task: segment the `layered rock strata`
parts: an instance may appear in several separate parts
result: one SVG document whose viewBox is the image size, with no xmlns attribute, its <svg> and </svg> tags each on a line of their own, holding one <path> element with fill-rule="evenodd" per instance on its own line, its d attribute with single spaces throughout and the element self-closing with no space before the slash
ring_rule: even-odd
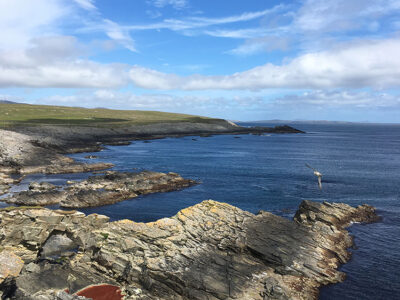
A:
<svg viewBox="0 0 400 300">
<path fill-rule="evenodd" d="M 104 175 L 91 176 L 86 180 L 73 183 L 61 190 L 55 190 L 53 186 L 47 183 L 35 184 L 31 185 L 32 189 L 17 193 L 3 200 L 10 204 L 32 206 L 43 206 L 55 204 L 59 204 L 61 207 L 72 208 L 90 207 L 111 204 L 136 197 L 139 195 L 160 192 L 166 192 L 178 190 L 196 184 L 194 180 L 185 179 L 173 172 L 165 173 L 145 171 L 138 173 L 123 172 L 125 173 L 109 171 Z"/>
<path fill-rule="evenodd" d="M 317 299 L 319 286 L 344 280 L 344 274 L 337 270 L 338 264 L 347 262 L 350 255 L 346 249 L 352 245 L 352 238 L 344 228 L 352 222 L 369 222 L 377 220 L 374 208 L 365 205 L 354 208 L 344 204 L 303 202 L 292 221 L 263 211 L 255 215 L 224 203 L 209 200 L 182 210 L 176 216 L 149 223 L 138 223 L 128 220 L 109 222 L 107 217 L 95 214 L 87 216 L 78 212 L 66 212 L 43 209 L 8 209 L 0 212 L 0 239 L 3 252 L 12 253 L 25 261 L 20 275 L 10 274 L 13 279 L 0 288 L 12 299 L 57 299 L 61 290 L 68 289 L 72 294 L 89 285 L 108 284 L 120 287 L 125 299 Z"/>
</svg>

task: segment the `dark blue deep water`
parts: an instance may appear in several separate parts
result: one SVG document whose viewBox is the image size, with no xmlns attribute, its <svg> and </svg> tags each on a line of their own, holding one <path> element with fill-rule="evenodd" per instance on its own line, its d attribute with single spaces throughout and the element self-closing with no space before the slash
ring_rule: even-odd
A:
<svg viewBox="0 0 400 300">
<path fill-rule="evenodd" d="M 223 135 L 204 138 L 196 137 L 172 138 L 154 140 L 149 143 L 137 141 L 128 146 L 114 146 L 95 154 L 102 161 L 114 163 L 117 171 L 131 171 L 150 170 L 165 172 L 174 171 L 185 177 L 200 180 L 201 184 L 181 191 L 148 195 L 108 206 L 82 210 L 86 213 L 96 212 L 110 216 L 112 220 L 126 218 L 138 221 L 150 221 L 173 215 L 182 208 L 210 199 L 226 202 L 254 213 L 261 209 L 291 218 L 302 200 L 345 202 L 353 206 L 365 203 L 376 206 L 383 222 L 366 225 L 355 224 L 350 229 L 358 249 L 353 251 L 353 256 L 350 262 L 342 266 L 341 270 L 348 275 L 344 283 L 321 288 L 321 299 L 399 299 L 400 295 L 400 125 L 320 125 L 298 124 L 297 128 L 307 131 L 307 134 L 268 135 L 241 135 L 239 139 L 231 135 Z M 56 183 L 68 178 L 80 178 L 80 174 L 46 177 L 35 175 L 27 179 L 39 180 L 50 179 Z M 323 191 L 318 190 L 317 181 L 311 170 L 305 167 L 306 162 L 323 173 Z M 82 161 L 85 154 L 72 155 Z"/>
</svg>

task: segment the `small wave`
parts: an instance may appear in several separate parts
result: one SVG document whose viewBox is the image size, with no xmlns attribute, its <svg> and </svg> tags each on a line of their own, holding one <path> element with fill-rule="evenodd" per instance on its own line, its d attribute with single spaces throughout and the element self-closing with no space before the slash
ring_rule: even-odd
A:
<svg viewBox="0 0 400 300">
<path fill-rule="evenodd" d="M 266 191 L 269 191 L 270 189 L 260 185 L 256 185 L 254 184 L 251 186 L 253 186 Z"/>
</svg>

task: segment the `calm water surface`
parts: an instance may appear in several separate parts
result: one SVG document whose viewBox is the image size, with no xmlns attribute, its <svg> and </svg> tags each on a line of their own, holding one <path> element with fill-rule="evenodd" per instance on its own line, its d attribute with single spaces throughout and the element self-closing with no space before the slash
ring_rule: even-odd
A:
<svg viewBox="0 0 400 300">
<path fill-rule="evenodd" d="M 182 208 L 210 199 L 226 202 L 254 213 L 260 210 L 267 210 L 285 217 L 292 217 L 300 202 L 305 199 L 317 201 L 334 201 L 356 205 L 365 203 L 378 207 L 378 212 L 383 218 L 383 222 L 366 225 L 353 225 L 350 229 L 358 249 L 353 251 L 353 259 L 340 268 L 349 275 L 343 283 L 321 288 L 321 299 L 399 299 L 400 283 L 400 125 L 308 125 L 297 124 L 297 128 L 307 131 L 307 134 L 274 135 L 241 135 L 239 139 L 231 135 L 215 136 L 206 138 L 194 137 L 154 140 L 149 143 L 138 141 L 128 146 L 109 147 L 104 151 L 92 154 L 99 156 L 100 161 L 112 162 L 118 171 L 134 171 L 149 170 L 165 172 L 174 171 L 185 177 L 199 180 L 202 184 L 180 191 L 147 195 L 112 205 L 82 210 L 86 213 L 100 213 L 110 216 L 113 220 L 128 218 L 137 221 L 151 221 L 173 215 Z M 32 175 L 16 189 L 25 187 L 28 180 L 49 180 L 57 184 L 63 183 L 67 179 L 79 179 L 88 175 L 76 174 L 50 176 Z M 323 191 L 318 190 L 317 180 L 311 170 L 305 167 L 306 162 L 323 173 Z M 71 156 L 78 160 L 85 160 L 86 153 Z"/>
</svg>

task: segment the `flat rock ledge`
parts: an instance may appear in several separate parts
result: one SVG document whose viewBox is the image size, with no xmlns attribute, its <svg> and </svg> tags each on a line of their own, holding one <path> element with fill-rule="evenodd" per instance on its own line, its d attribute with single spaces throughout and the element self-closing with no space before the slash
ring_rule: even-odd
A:
<svg viewBox="0 0 400 300">
<path fill-rule="evenodd" d="M 167 173 L 145 171 L 137 173 L 108 171 L 103 175 L 99 175 L 91 176 L 86 180 L 71 183 L 67 188 L 57 190 L 53 185 L 44 182 L 40 183 L 31 183 L 30 190 L 17 193 L 2 200 L 8 203 L 16 205 L 33 206 L 42 206 L 58 204 L 62 207 L 69 208 L 76 208 L 100 206 L 111 204 L 137 197 L 139 195 L 161 192 L 166 192 L 173 191 L 188 187 L 196 184 L 196 181 L 182 178 L 179 174 L 171 172 Z"/>
<path fill-rule="evenodd" d="M 350 254 L 347 250 L 353 243 L 352 238 L 344 228 L 353 222 L 372 222 L 378 219 L 373 207 L 365 205 L 354 208 L 344 204 L 303 201 L 292 221 L 263 211 L 255 215 L 224 203 L 209 200 L 182 210 L 172 217 L 149 223 L 139 223 L 129 220 L 110 222 L 108 217 L 95 214 L 86 216 L 79 212 L 56 211 L 42 208 L 11 208 L 0 210 L 0 235 L 1 247 L 0 258 L 10 256 L 16 265 L 6 267 L 0 275 L 0 291 L 5 299 L 79 299 L 72 295 L 88 286 L 110 285 L 119 287 L 124 299 L 317 299 L 319 286 L 343 281 L 346 276 L 336 268 L 349 260 Z M 63 291 L 68 289 L 70 296 Z"/>
</svg>

